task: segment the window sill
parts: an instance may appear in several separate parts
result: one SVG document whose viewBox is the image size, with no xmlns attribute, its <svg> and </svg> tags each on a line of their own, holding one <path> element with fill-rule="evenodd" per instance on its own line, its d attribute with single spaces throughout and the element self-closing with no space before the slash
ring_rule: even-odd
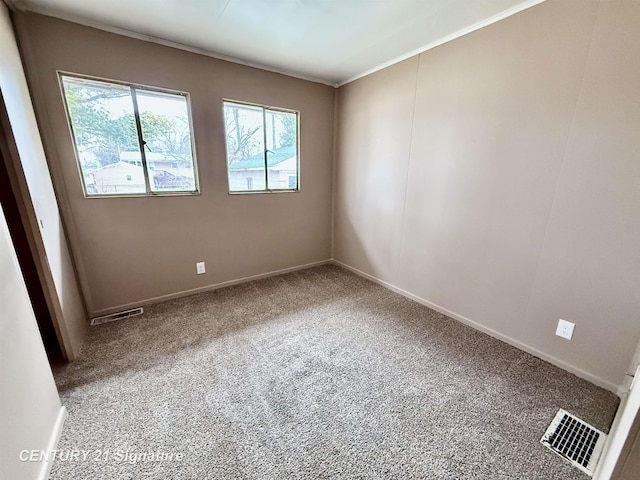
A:
<svg viewBox="0 0 640 480">
<path fill-rule="evenodd" d="M 228 194 L 231 195 L 244 195 L 267 194 L 271 194 L 294 193 L 300 193 L 300 189 L 279 189 L 275 190 L 264 190 L 242 191 L 229 191 Z"/>
<path fill-rule="evenodd" d="M 201 191 L 195 192 L 161 192 L 147 193 L 125 194 L 102 194 L 88 195 L 84 194 L 84 199 L 94 199 L 117 198 L 136 198 L 159 197 L 168 197 L 191 196 L 197 196 L 201 195 Z"/>
</svg>

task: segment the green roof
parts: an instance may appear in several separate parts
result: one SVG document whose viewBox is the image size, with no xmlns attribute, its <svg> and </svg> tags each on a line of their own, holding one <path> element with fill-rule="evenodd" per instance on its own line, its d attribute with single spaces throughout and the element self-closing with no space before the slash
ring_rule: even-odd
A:
<svg viewBox="0 0 640 480">
<path fill-rule="evenodd" d="M 289 159 L 296 156 L 296 146 L 294 145 L 267 151 L 267 163 L 268 167 L 272 167 Z M 264 166 L 264 153 L 260 153 L 255 155 L 236 161 L 229 165 L 229 170 L 241 170 L 253 168 L 259 168 Z"/>
</svg>

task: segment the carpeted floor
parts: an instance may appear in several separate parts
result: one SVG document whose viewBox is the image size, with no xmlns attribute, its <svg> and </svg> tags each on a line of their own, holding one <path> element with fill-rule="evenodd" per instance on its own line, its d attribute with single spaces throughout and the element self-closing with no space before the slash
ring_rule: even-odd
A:
<svg viewBox="0 0 640 480">
<path fill-rule="evenodd" d="M 325 478 L 392 479 L 407 478 L 446 479 L 584 479 L 589 478 L 539 444 L 539 439 L 560 406 L 607 432 L 618 404 L 618 397 L 549 364 L 335 266 L 324 266 L 146 307 L 145 315 L 91 328 L 79 360 L 55 371 L 56 381 L 69 414 L 59 446 L 62 452 L 75 449 L 88 452 L 86 459 L 59 456 L 52 473 L 53 479 L 306 479 Z"/>
</svg>

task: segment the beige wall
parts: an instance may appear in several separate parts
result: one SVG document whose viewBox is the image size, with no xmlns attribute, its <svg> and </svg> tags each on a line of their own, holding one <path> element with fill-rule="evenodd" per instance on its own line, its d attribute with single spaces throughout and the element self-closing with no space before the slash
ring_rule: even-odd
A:
<svg viewBox="0 0 640 480">
<path fill-rule="evenodd" d="M 160 297 L 250 276 L 330 259 L 331 217 L 331 195 L 334 88 L 129 38 L 39 15 L 18 13 L 15 20 L 56 186 L 69 198 L 65 219 L 71 232 L 71 239 L 90 312 L 94 314 Z M 190 92 L 201 190 L 200 196 L 84 199 L 55 71 L 60 70 Z M 228 195 L 227 188 L 222 109 L 222 98 L 226 98 L 299 110 L 301 134 L 301 193 Z M 206 261 L 206 275 L 195 275 L 196 261 Z"/>
<path fill-rule="evenodd" d="M 640 2 L 630 0 L 569 2 L 552 0 L 340 88 L 336 161 L 334 258 L 438 307 L 614 391 L 619 384 L 640 336 L 640 93 Z M 553 335 L 559 317 L 578 324 L 571 343 Z"/>
<path fill-rule="evenodd" d="M 23 200 L 32 214 L 29 219 L 39 254 L 39 272 L 45 287 L 45 292 L 51 313 L 57 324 L 56 329 L 62 343 L 63 352 L 71 359 L 77 355 L 86 330 L 86 314 L 75 274 L 71 255 L 63 227 L 29 92 L 8 10 L 4 3 L 0 2 L 0 88 L 5 104 L 10 126 L 6 127 L 7 133 L 13 137 L 7 141 L 17 148 L 17 152 L 11 156 L 22 183 Z"/>
<path fill-rule="evenodd" d="M 552 0 L 345 86 L 338 91 L 333 257 L 479 327 L 614 390 L 640 336 L 639 256 L 640 152 L 638 23 L 640 4 L 632 0 L 567 2 Z M 112 34 L 38 15 L 17 13 L 15 18 L 56 187 L 63 198 L 67 224 L 90 312 L 94 314 L 227 281 L 325 260 L 331 256 L 331 156 L 334 91 L 329 87 Z M 56 69 L 191 92 L 201 195 L 187 197 L 84 199 L 55 74 Z M 222 97 L 301 110 L 301 194 L 231 196 L 227 194 L 221 102 Z M 571 343 L 553 335 L 559 317 L 578 324 Z M 195 276 L 195 261 L 207 261 L 207 275 Z"/>
<path fill-rule="evenodd" d="M 19 455 L 22 450 L 44 450 L 56 444 L 50 444 L 51 439 L 57 440 L 56 436 L 63 411 L 27 293 L 19 268 L 4 216 L 0 210 L 0 308 L 0 460 L 2 478 L 25 479 L 45 478 L 41 471 L 47 466 L 40 462 L 22 462 Z"/>
</svg>

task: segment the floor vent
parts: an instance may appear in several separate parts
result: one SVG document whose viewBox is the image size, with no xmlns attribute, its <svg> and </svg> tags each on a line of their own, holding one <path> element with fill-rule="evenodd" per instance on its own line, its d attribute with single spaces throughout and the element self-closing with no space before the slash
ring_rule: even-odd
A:
<svg viewBox="0 0 640 480">
<path fill-rule="evenodd" d="M 92 318 L 90 325 L 94 326 L 130 317 L 140 315 L 143 313 L 143 308 L 137 308 L 133 309 L 115 313 L 108 315 Z"/>
<path fill-rule="evenodd" d="M 604 445 L 607 435 L 562 409 L 560 409 L 540 441 L 540 442 L 584 472 L 592 476 Z"/>
</svg>

